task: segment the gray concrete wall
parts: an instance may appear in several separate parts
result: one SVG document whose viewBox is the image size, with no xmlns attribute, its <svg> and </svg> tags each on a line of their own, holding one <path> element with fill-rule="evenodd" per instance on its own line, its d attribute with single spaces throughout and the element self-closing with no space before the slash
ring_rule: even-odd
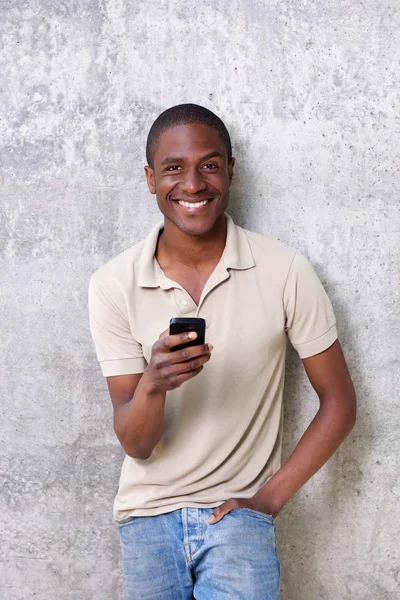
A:
<svg viewBox="0 0 400 600">
<path fill-rule="evenodd" d="M 337 314 L 341 341 L 358 391 L 359 415 L 355 430 L 329 464 L 288 504 L 278 520 L 283 600 L 393 600 L 400 597 L 399 370 L 399 95 L 400 19 L 398 2 L 373 0 L 169 1 L 148 2 L 128 0 L 1 0 L 0 9 L 0 129 L 1 269 L 0 312 L 1 334 L 1 408 L 0 597 L 5 600 L 123 600 L 117 531 L 110 515 L 123 455 L 113 434 L 111 404 L 94 355 L 88 327 L 86 297 L 89 274 L 108 259 L 143 238 L 159 217 L 153 198 L 147 192 L 143 176 L 144 146 L 148 126 L 162 109 L 189 100 L 205 105 L 222 115 L 232 134 L 238 164 L 230 212 L 242 226 L 277 237 L 302 250 L 311 260 L 329 292 Z M 290 451 L 316 410 L 317 403 L 294 352 L 289 353 L 286 404 L 286 454 Z"/>
</svg>

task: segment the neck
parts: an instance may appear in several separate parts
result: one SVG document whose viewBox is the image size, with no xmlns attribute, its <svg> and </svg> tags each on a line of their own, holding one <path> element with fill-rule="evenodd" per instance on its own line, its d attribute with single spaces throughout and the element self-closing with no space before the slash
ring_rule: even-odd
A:
<svg viewBox="0 0 400 600">
<path fill-rule="evenodd" d="M 200 236 L 195 236 L 184 233 L 173 223 L 165 218 L 164 223 L 164 228 L 159 237 L 156 252 L 156 257 L 159 263 L 164 265 L 177 264 L 190 268 L 199 269 L 218 262 L 223 252 L 225 247 L 227 226 L 225 216 L 221 215 L 210 232 Z"/>
</svg>

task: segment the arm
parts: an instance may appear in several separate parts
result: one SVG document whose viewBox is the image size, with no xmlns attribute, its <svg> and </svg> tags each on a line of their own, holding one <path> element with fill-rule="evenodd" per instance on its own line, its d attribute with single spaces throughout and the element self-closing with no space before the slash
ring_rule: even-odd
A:
<svg viewBox="0 0 400 600">
<path fill-rule="evenodd" d="M 319 398 L 320 407 L 315 417 L 299 441 L 294 451 L 288 460 L 281 468 L 255 496 L 254 500 L 269 509 L 265 512 L 276 515 L 286 503 L 327 461 L 333 454 L 354 426 L 356 417 L 356 398 L 354 389 L 343 355 L 339 342 L 337 340 L 330 348 L 321 353 L 302 360 L 308 377 Z"/>
<path fill-rule="evenodd" d="M 107 377 L 107 383 L 114 410 L 114 430 L 126 453 L 131 457 L 145 460 L 150 456 L 154 448 L 161 438 L 164 430 L 164 410 L 167 391 L 175 389 L 199 373 L 203 368 L 204 363 L 210 359 L 212 345 L 200 345 L 186 348 L 175 352 L 170 352 L 173 346 L 186 342 L 197 335 L 192 332 L 168 336 L 165 331 L 160 340 L 153 345 L 151 360 L 143 373 L 136 374 Z"/>
<path fill-rule="evenodd" d="M 114 410 L 114 428 L 118 438 L 126 453 L 133 458 L 147 459 L 162 436 L 164 428 L 164 412 L 166 393 L 178 387 L 201 371 L 205 362 L 209 360 L 212 347 L 208 345 L 198 345 L 171 353 L 171 347 L 196 338 L 196 333 L 192 332 L 169 336 L 167 331 L 163 332 L 152 348 L 151 358 L 147 366 L 140 342 L 133 337 L 125 303 L 125 298 L 119 286 L 105 286 L 93 275 L 90 281 L 88 297 L 91 333 L 96 347 L 97 358 L 102 366 L 103 373 L 107 378 L 107 383 Z"/>
<path fill-rule="evenodd" d="M 114 411 L 114 430 L 122 446 L 127 454 L 133 458 L 146 459 L 161 437 L 164 427 L 164 409 L 166 393 L 152 388 L 149 384 L 148 378 L 143 374 L 133 374 L 107 377 L 107 384 Z"/>
<path fill-rule="evenodd" d="M 230 499 L 214 511 L 215 518 L 211 522 L 215 523 L 222 518 L 224 514 L 235 508 L 247 507 L 276 516 L 287 502 L 329 459 L 354 426 L 356 415 L 356 399 L 354 389 L 339 342 L 335 341 L 330 348 L 316 355 L 302 360 L 308 377 L 319 398 L 320 407 L 315 417 L 299 441 L 294 451 L 288 460 L 266 484 L 250 499 Z"/>
</svg>

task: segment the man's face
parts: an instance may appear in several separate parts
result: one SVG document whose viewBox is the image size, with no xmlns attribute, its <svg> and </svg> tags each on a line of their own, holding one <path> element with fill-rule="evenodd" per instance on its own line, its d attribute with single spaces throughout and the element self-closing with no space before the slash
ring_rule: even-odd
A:
<svg viewBox="0 0 400 600">
<path fill-rule="evenodd" d="M 187 124 L 173 127 L 167 130 L 161 135 L 158 146 L 155 152 L 153 168 L 146 166 L 145 171 L 150 192 L 156 195 L 158 206 L 165 217 L 184 233 L 197 236 L 209 233 L 222 216 L 228 204 L 229 198 L 229 189 L 233 174 L 234 158 L 228 161 L 226 148 L 217 131 L 207 125 L 197 124 Z"/>
</svg>

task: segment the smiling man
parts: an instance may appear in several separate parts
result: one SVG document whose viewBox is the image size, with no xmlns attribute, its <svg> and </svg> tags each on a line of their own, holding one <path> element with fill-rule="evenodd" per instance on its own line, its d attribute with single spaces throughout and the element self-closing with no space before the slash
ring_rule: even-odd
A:
<svg viewBox="0 0 400 600">
<path fill-rule="evenodd" d="M 329 458 L 354 426 L 356 398 L 337 337 L 335 318 L 330 301 L 308 261 L 295 250 L 278 241 L 240 228 L 226 213 L 234 167 L 230 137 L 223 122 L 209 110 L 191 103 L 169 108 L 156 119 L 148 135 L 146 176 L 149 189 L 155 195 L 164 219 L 144 240 L 111 260 L 92 275 L 89 288 L 90 323 L 98 359 L 113 403 L 115 432 L 126 453 L 114 507 L 120 535 L 125 581 L 129 600 L 256 600 L 276 600 L 279 596 L 279 566 L 275 544 L 275 518 L 286 503 Z M 320 401 L 320 408 L 285 465 L 281 465 L 282 402 L 287 337 L 297 351 Z M 206 320 L 206 343 L 173 352 L 173 347 L 194 338 L 195 334 L 168 335 L 168 327 L 171 317 L 200 317 Z"/>
</svg>

